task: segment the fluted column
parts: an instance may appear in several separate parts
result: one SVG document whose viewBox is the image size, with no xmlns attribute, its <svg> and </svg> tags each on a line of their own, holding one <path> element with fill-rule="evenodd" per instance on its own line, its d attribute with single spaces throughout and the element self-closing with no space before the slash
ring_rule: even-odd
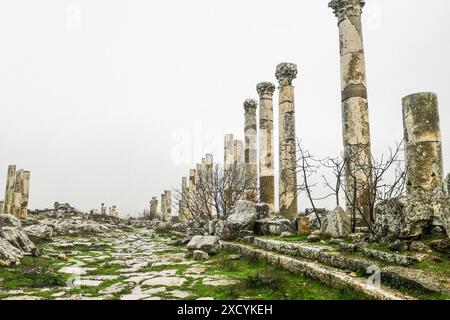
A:
<svg viewBox="0 0 450 320">
<path fill-rule="evenodd" d="M 276 77 L 279 82 L 279 168 L 280 172 L 279 183 L 279 198 L 280 214 L 288 218 L 294 218 L 297 214 L 297 186 L 296 163 L 296 143 L 295 112 L 294 87 L 291 82 L 297 77 L 297 66 L 292 63 L 282 63 L 276 67 Z"/>
<path fill-rule="evenodd" d="M 257 85 L 257 91 L 259 95 L 259 172 L 260 198 L 261 202 L 268 203 L 271 212 L 273 212 L 275 208 L 274 164 L 273 149 L 273 96 L 275 89 L 275 84 L 268 82 L 262 82 Z"/>
<path fill-rule="evenodd" d="M 5 198 L 5 208 L 4 212 L 8 214 L 12 214 L 14 202 L 15 185 L 16 171 L 16 166 L 14 165 L 10 165 L 8 166 L 7 177 L 6 185 Z"/>
<path fill-rule="evenodd" d="M 416 191 L 433 191 L 441 188 L 444 178 L 440 125 L 439 120 L 438 99 L 436 93 L 427 92 L 409 95 L 403 98 L 403 117 L 405 148 L 405 154 L 407 173 L 407 189 L 408 193 L 412 193 Z"/>
<path fill-rule="evenodd" d="M 246 193 L 246 199 L 252 201 L 258 201 L 256 192 L 257 186 L 257 118 L 256 113 L 257 105 L 257 101 L 253 99 L 248 99 L 244 101 L 245 119 L 244 127 L 245 143 L 245 169 L 249 179 L 252 180 Z"/>
<path fill-rule="evenodd" d="M 362 212 L 366 218 L 366 222 L 374 219 L 369 216 L 370 192 L 372 187 L 370 134 L 366 79 L 366 72 L 363 40 L 361 19 L 362 9 L 365 4 L 365 0 L 332 0 L 329 4 L 338 19 L 340 46 L 342 118 L 344 150 L 347 166 L 346 171 L 346 197 L 353 199 L 352 195 L 356 195 L 355 201 L 347 202 L 348 211 Z"/>
</svg>

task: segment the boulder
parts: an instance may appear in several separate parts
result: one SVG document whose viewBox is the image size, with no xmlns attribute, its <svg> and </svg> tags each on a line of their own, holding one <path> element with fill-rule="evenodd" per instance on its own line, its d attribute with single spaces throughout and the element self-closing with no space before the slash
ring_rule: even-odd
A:
<svg viewBox="0 0 450 320">
<path fill-rule="evenodd" d="M 323 221 L 322 220 L 321 234 L 327 236 L 334 238 L 338 238 L 346 236 L 351 233 L 351 225 L 350 220 L 346 212 L 342 208 L 338 207 L 327 214 Z"/>
<path fill-rule="evenodd" d="M 187 245 L 187 249 L 190 251 L 200 250 L 209 254 L 213 254 L 217 253 L 220 249 L 220 241 L 219 237 L 215 236 L 194 236 Z"/>
<path fill-rule="evenodd" d="M 446 231 L 447 235 L 450 236 L 450 198 L 438 192 L 415 192 L 406 196 L 386 200 L 377 205 L 375 209 L 375 222 L 373 226 L 373 236 L 371 240 L 388 243 L 400 239 L 408 240 L 417 238 L 429 232 L 437 226 Z"/>
<path fill-rule="evenodd" d="M 52 238 L 53 234 L 53 229 L 51 226 L 45 225 L 31 225 L 24 228 L 24 231 L 31 241 L 36 242 L 49 240 Z"/>
<path fill-rule="evenodd" d="M 287 232 L 294 233 L 294 227 L 292 222 L 288 219 L 281 217 L 277 217 L 273 218 L 268 218 L 255 221 L 255 231 L 257 235 L 271 235 L 280 236 L 283 232 Z"/>
<path fill-rule="evenodd" d="M 193 259 L 196 260 L 208 260 L 209 258 L 209 254 L 203 251 L 199 250 L 194 250 L 193 253 Z"/>
<path fill-rule="evenodd" d="M 306 235 L 310 234 L 310 225 L 309 218 L 307 217 L 300 217 L 298 220 L 298 230 L 297 230 L 299 235 Z"/>
<path fill-rule="evenodd" d="M 3 238 L 6 240 L 12 245 L 18 249 L 25 252 L 29 253 L 34 251 L 36 247 L 32 241 L 31 241 L 23 230 L 22 228 L 17 228 L 7 226 L 9 227 L 4 227 L 2 228 Z"/>
<path fill-rule="evenodd" d="M 245 229 L 252 230 L 257 217 L 257 212 L 255 204 L 252 202 L 244 200 L 240 200 L 242 201 L 237 201 L 234 207 L 230 212 L 230 214 L 226 220 L 228 227 L 233 229 L 240 230 Z"/>
<path fill-rule="evenodd" d="M 20 260 L 23 256 L 23 252 L 17 248 L 15 247 L 5 239 L 1 238 L 0 239 L 0 266 L 4 265 L 17 264 L 21 261 Z"/>
<path fill-rule="evenodd" d="M 310 235 L 307 237 L 307 241 L 311 243 L 319 242 L 321 240 L 319 236 L 315 235 Z"/>
<path fill-rule="evenodd" d="M 450 258 L 450 239 L 448 238 L 446 239 L 440 239 L 431 241 L 429 244 L 431 247 L 433 249 L 438 252 L 443 253 L 449 256 Z"/>
<path fill-rule="evenodd" d="M 10 227 L 19 228 L 21 227 L 21 223 L 19 219 L 18 219 L 14 216 L 10 214 L 0 214 L 0 227 Z"/>
<path fill-rule="evenodd" d="M 314 229 L 318 229 L 320 228 L 320 224 L 318 219 L 317 216 L 319 216 L 321 222 L 322 221 L 323 221 L 326 216 L 329 212 L 329 211 L 322 209 L 315 211 L 317 212 L 312 211 L 308 211 L 306 217 L 308 218 L 309 222 L 309 227 L 311 230 Z"/>
<path fill-rule="evenodd" d="M 256 204 L 249 201 L 242 200 L 237 202 L 230 212 L 230 215 L 224 220 L 212 221 L 209 226 L 209 233 L 214 230 L 214 235 L 218 236 L 220 239 L 230 241 L 250 235 L 254 233 L 256 219 L 260 216 L 265 216 L 269 210 L 267 205 L 263 204 Z"/>
</svg>

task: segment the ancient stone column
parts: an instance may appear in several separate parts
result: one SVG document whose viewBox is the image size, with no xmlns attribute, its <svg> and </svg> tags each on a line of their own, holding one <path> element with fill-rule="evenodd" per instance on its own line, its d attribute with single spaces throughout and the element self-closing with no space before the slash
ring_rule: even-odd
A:
<svg viewBox="0 0 450 320">
<path fill-rule="evenodd" d="M 164 218 L 166 214 L 166 208 L 165 193 L 161 194 L 161 210 L 159 219 L 162 221 L 164 221 Z"/>
<path fill-rule="evenodd" d="M 152 197 L 152 199 L 150 203 L 150 219 L 152 220 L 156 220 L 157 218 L 158 213 L 157 212 L 158 205 L 158 201 L 157 197 Z"/>
<path fill-rule="evenodd" d="M 259 95 L 259 174 L 260 196 L 260 201 L 268 204 L 271 212 L 273 212 L 275 208 L 274 164 L 273 153 L 273 96 L 275 89 L 275 84 L 268 82 L 262 82 L 257 85 L 257 91 Z"/>
<path fill-rule="evenodd" d="M 225 191 L 224 189 L 226 203 L 228 208 L 232 202 L 232 191 L 230 186 L 228 182 L 231 176 L 231 170 L 234 165 L 234 138 L 233 134 L 226 134 L 224 138 L 224 169 L 223 176 L 224 174 Z"/>
<path fill-rule="evenodd" d="M 15 193 L 20 194 L 20 201 L 18 195 L 16 200 L 21 202 L 14 205 L 14 211 L 16 216 L 20 219 L 26 219 L 27 217 L 28 206 L 29 190 L 30 172 L 23 170 L 18 170 L 16 174 L 15 185 Z"/>
<path fill-rule="evenodd" d="M 340 46 L 342 121 L 345 159 L 347 163 L 346 174 L 347 187 L 345 192 L 348 198 L 354 199 L 353 195 L 356 195 L 356 199 L 350 203 L 347 201 L 348 212 L 362 212 L 366 218 L 371 220 L 369 208 L 370 191 L 372 184 L 370 134 L 366 79 L 366 72 L 363 40 L 361 19 L 362 9 L 365 4 L 365 0 L 332 0 L 329 4 L 338 19 Z"/>
<path fill-rule="evenodd" d="M 208 187 L 209 185 L 208 190 L 212 190 L 214 181 L 213 179 L 214 171 L 213 155 L 209 153 L 205 155 L 205 166 L 204 171 L 205 169 L 205 175 L 207 179 Z M 212 215 L 214 210 L 213 201 L 213 197 L 211 192 L 209 192 L 210 195 L 208 200 L 209 206 L 209 211 Z"/>
<path fill-rule="evenodd" d="M 276 67 L 276 77 L 279 82 L 279 169 L 280 173 L 279 180 L 279 210 L 281 215 L 287 218 L 294 218 L 297 214 L 297 186 L 296 163 L 296 138 L 295 115 L 294 87 L 291 82 L 297 77 L 297 66 L 292 63 L 282 63 Z"/>
<path fill-rule="evenodd" d="M 190 169 L 189 172 L 189 188 L 190 192 L 194 192 L 196 189 L 196 169 Z"/>
<path fill-rule="evenodd" d="M 171 220 L 172 216 L 172 192 L 169 190 L 165 190 L 164 193 L 165 207 L 165 211 L 163 217 L 163 221 L 167 222 Z"/>
<path fill-rule="evenodd" d="M 10 213 L 16 217 L 16 218 L 20 219 L 20 208 L 22 200 L 22 194 L 19 192 L 14 192 L 13 201 L 12 212 Z"/>
<path fill-rule="evenodd" d="M 16 166 L 14 165 L 10 165 L 8 166 L 7 177 L 6 185 L 5 198 L 5 213 L 10 214 L 12 214 L 14 201 L 15 184 L 16 172 Z"/>
<path fill-rule="evenodd" d="M 244 101 L 245 118 L 244 128 L 245 142 L 245 169 L 251 180 L 251 182 L 245 196 L 247 200 L 254 201 L 258 201 L 256 192 L 257 186 L 257 118 L 256 113 L 257 105 L 257 101 L 253 99 L 248 99 Z"/>
<path fill-rule="evenodd" d="M 104 203 L 101 203 L 101 209 L 100 213 L 101 215 L 105 215 L 106 214 L 106 210 L 105 205 Z"/>
<path fill-rule="evenodd" d="M 407 188 L 408 194 L 417 191 L 431 191 L 436 190 L 441 187 L 444 178 L 439 118 L 438 99 L 436 93 L 427 92 L 409 95 L 403 98 L 403 117 L 405 148 L 405 154 L 407 173 Z"/>
<path fill-rule="evenodd" d="M 224 168 L 225 170 L 229 170 L 234 163 L 233 150 L 234 152 L 234 138 L 233 134 L 226 134 L 224 138 Z"/>
<path fill-rule="evenodd" d="M 182 177 L 181 197 L 180 202 L 179 219 L 181 222 L 185 222 L 191 219 L 188 209 L 186 204 L 188 200 L 188 177 Z"/>
<path fill-rule="evenodd" d="M 4 212 L 4 201 L 0 201 L 0 214 L 3 214 Z"/>
<path fill-rule="evenodd" d="M 233 155 L 234 163 L 237 164 L 243 164 L 245 163 L 244 146 L 243 142 L 240 140 L 234 140 L 233 145 Z"/>
</svg>

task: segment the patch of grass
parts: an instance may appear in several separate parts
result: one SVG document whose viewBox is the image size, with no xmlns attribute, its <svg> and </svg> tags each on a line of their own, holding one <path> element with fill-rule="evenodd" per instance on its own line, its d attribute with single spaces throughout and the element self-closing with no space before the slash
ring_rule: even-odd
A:
<svg viewBox="0 0 450 320">
<path fill-rule="evenodd" d="M 56 261 L 52 259 L 31 257 L 26 256 L 22 258 L 20 265 L 9 267 L 0 267 L 0 276 L 3 280 L 0 285 L 3 288 L 11 290 L 25 287 L 30 288 L 57 287 L 64 286 L 68 277 L 69 276 L 60 274 L 55 266 Z"/>
<path fill-rule="evenodd" d="M 216 287 L 203 285 L 200 279 L 185 283 L 180 289 L 192 292 L 191 299 L 207 296 L 222 300 L 241 299 L 284 300 L 284 299 L 299 300 L 335 300 L 342 299 L 346 300 L 361 299 L 367 299 L 363 295 L 351 290 L 333 288 L 313 279 L 303 276 L 293 274 L 285 270 L 275 267 L 256 259 L 249 259 L 242 258 L 235 260 L 227 260 L 228 253 L 220 253 L 214 263 L 205 270 L 204 274 L 208 275 L 221 275 L 239 282 L 229 286 L 220 286 Z"/>
</svg>

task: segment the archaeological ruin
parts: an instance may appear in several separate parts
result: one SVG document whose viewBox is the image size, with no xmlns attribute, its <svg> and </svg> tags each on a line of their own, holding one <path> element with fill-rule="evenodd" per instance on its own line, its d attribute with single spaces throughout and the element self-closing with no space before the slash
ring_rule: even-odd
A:
<svg viewBox="0 0 450 320">
<path fill-rule="evenodd" d="M 328 4 L 337 19 L 339 36 L 340 88 L 334 107 L 340 110 L 342 129 L 342 155 L 316 159 L 301 143 L 302 133 L 297 131 L 297 116 L 308 111 L 295 101 L 296 90 L 295 83 L 300 69 L 296 63 L 286 62 L 267 67 L 274 78 L 249 80 L 248 87 L 255 97 L 237 96 L 238 104 L 231 107 L 240 112 L 238 132 L 220 133 L 220 154 L 206 153 L 188 163 L 176 178 L 177 186 L 171 187 L 166 180 L 153 193 L 146 193 L 143 213 L 125 218 L 123 206 L 112 205 L 105 195 L 88 214 L 66 203 L 55 202 L 51 208 L 30 210 L 30 172 L 8 165 L 4 200 L 0 202 L 0 299 L 73 299 L 132 300 L 188 299 L 193 300 L 230 299 L 366 299 L 387 300 L 450 299 L 450 174 L 444 170 L 445 138 L 441 131 L 438 95 L 433 92 L 412 93 L 397 102 L 403 116 L 403 135 L 397 145 L 379 159 L 372 154 L 371 136 L 375 141 L 378 133 L 370 129 L 362 17 L 366 0 L 331 0 Z M 332 208 L 326 208 L 328 199 L 336 200 Z M 17 282 L 21 288 L 10 288 Z M 12 274 L 20 279 L 15 283 Z"/>
</svg>

